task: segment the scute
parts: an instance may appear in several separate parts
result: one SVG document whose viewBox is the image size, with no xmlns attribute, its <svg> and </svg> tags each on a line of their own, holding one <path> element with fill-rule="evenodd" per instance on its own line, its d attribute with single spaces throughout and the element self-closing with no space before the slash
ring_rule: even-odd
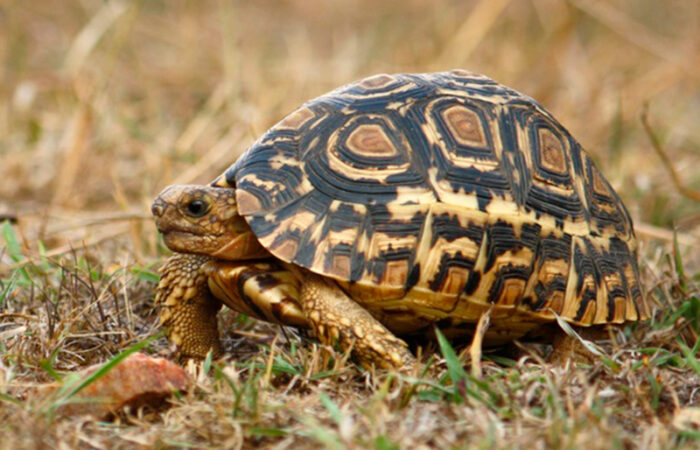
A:
<svg viewBox="0 0 700 450">
<path fill-rule="evenodd" d="M 440 295 L 422 305 L 403 305 L 404 310 L 435 307 L 435 315 L 457 314 L 460 299 L 468 298 L 477 303 L 492 304 L 504 311 L 517 309 L 543 319 L 551 319 L 556 312 L 574 323 L 587 324 L 633 320 L 649 316 L 641 294 L 631 219 L 616 194 L 569 132 L 535 101 L 484 76 L 464 71 L 446 73 L 378 75 L 340 88 L 311 101 L 274 126 L 213 184 L 237 188 L 238 208 L 265 247 L 276 257 L 347 284 L 355 295 L 376 303 L 402 298 L 408 291 Z"/>
</svg>

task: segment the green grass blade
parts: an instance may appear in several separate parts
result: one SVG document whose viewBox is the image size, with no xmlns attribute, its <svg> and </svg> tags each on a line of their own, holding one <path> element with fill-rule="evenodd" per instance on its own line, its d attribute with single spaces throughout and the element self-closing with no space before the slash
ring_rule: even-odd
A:
<svg viewBox="0 0 700 450">
<path fill-rule="evenodd" d="M 288 435 L 290 433 L 288 430 L 281 428 L 272 428 L 254 427 L 247 430 L 246 434 L 250 436 L 259 437 L 280 437 Z"/>
<path fill-rule="evenodd" d="M 274 357 L 274 363 L 272 368 L 274 373 L 284 373 L 292 375 L 300 374 L 300 370 L 295 366 L 286 361 L 283 357 L 279 354 Z"/>
<path fill-rule="evenodd" d="M 10 295 L 14 290 L 16 286 L 17 282 L 17 278 L 14 271 L 9 280 L 0 293 L 0 308 L 5 306 Z"/>
<path fill-rule="evenodd" d="M 59 372 L 56 371 L 53 367 L 50 360 L 41 360 L 39 363 L 40 367 L 50 375 L 53 379 L 57 381 L 61 381 L 62 377 Z"/>
<path fill-rule="evenodd" d="M 693 349 L 691 349 L 685 344 L 679 340 L 678 342 L 687 364 L 690 367 L 700 376 L 700 363 L 697 359 L 695 355 L 697 351 L 698 343 L 700 343 L 700 339 L 696 343 Z"/>
<path fill-rule="evenodd" d="M 331 449 L 340 449 L 345 448 L 337 436 L 325 427 L 319 424 L 313 419 L 309 417 L 299 417 L 300 422 L 306 426 L 306 430 L 300 430 L 295 433 L 298 435 L 314 439 L 324 446 L 324 448 Z"/>
<path fill-rule="evenodd" d="M 380 450 L 398 450 L 400 447 L 396 444 L 392 443 L 386 435 L 381 435 L 375 438 L 374 443 L 375 449 Z"/>
<path fill-rule="evenodd" d="M 13 229 L 9 222 L 5 221 L 2 225 L 2 235 L 7 247 L 7 253 L 14 262 L 18 263 L 24 260 L 24 256 L 21 250 L 21 247 Z"/>
<path fill-rule="evenodd" d="M 209 374 L 212 366 L 213 352 L 213 350 L 209 350 L 206 355 L 205 359 L 203 363 L 203 370 L 205 374 Z"/>
<path fill-rule="evenodd" d="M 146 268 L 138 267 L 134 267 L 131 269 L 131 273 L 137 276 L 140 280 L 148 282 L 153 284 L 157 284 L 159 280 L 159 276 L 158 273 L 151 271 Z"/>
<path fill-rule="evenodd" d="M 4 393 L 0 393 L 0 402 L 12 403 L 18 406 L 20 406 L 24 403 L 22 401 L 16 398 Z"/>
<path fill-rule="evenodd" d="M 337 376 L 340 372 L 336 370 L 330 370 L 326 371 L 323 371 L 313 374 L 308 378 L 311 380 L 317 380 L 330 377 Z"/>
<path fill-rule="evenodd" d="M 333 400 L 328 397 L 325 393 L 319 393 L 319 399 L 321 403 L 326 409 L 329 413 L 331 417 L 336 423 L 336 424 L 340 426 L 342 419 L 342 414 L 340 410 Z"/>
<path fill-rule="evenodd" d="M 466 373 L 456 353 L 451 345 L 439 329 L 435 328 L 435 332 L 437 337 L 440 350 L 446 362 L 449 376 L 454 384 L 467 378 Z"/>
<path fill-rule="evenodd" d="M 21 246 L 17 238 L 13 228 L 8 221 L 3 221 L 0 232 L 6 244 L 6 250 L 8 255 L 15 263 L 19 263 L 25 261 L 25 257 L 21 250 Z M 27 271 L 23 266 L 16 271 L 21 275 L 23 282 L 27 284 L 31 283 L 31 280 Z"/>
<path fill-rule="evenodd" d="M 673 238 L 673 256 L 675 264 L 675 268 L 678 275 L 679 281 L 680 286 L 684 289 L 686 288 L 685 279 L 685 273 L 683 264 L 678 243 L 677 232 L 674 227 Z"/>
</svg>

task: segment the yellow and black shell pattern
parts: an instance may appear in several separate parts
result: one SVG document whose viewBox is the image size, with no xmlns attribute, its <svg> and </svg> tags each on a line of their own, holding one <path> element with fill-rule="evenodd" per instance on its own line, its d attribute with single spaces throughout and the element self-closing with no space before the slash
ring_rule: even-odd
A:
<svg viewBox="0 0 700 450">
<path fill-rule="evenodd" d="M 212 185 L 235 188 L 239 213 L 244 216 L 259 240 L 275 257 L 337 280 L 356 298 L 368 303 L 384 301 L 385 309 L 401 309 L 401 299 L 412 298 L 408 313 L 422 309 L 436 318 L 460 314 L 468 319 L 468 304 L 493 305 L 500 310 L 514 309 L 546 320 L 557 314 L 574 323 L 584 325 L 641 320 L 650 315 L 640 287 L 632 220 L 618 196 L 569 132 L 532 99 L 479 74 L 458 70 L 444 73 L 378 75 L 350 84 L 310 101 L 275 125 Z"/>
</svg>

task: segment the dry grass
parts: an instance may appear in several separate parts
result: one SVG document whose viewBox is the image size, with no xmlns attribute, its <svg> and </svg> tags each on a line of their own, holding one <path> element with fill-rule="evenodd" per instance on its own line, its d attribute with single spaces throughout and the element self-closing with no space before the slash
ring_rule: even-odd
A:
<svg viewBox="0 0 700 450">
<path fill-rule="evenodd" d="M 682 186 L 692 191 L 700 189 L 700 3 L 693 1 L 616 0 L 338 1 L 193 2 L 72 0 L 63 2 L 9 0 L 0 4 L 0 217 L 17 217 L 17 224 L 3 226 L 0 269 L 0 447 L 255 447 L 442 447 L 669 448 L 700 444 L 700 364 L 697 359 L 700 305 L 700 206 L 680 191 L 639 121 L 645 104 L 649 104 L 649 123 Z M 156 268 L 166 255 L 147 212 L 151 198 L 171 182 L 207 182 L 232 162 L 264 130 L 302 102 L 339 85 L 372 73 L 439 70 L 458 67 L 482 72 L 538 99 L 578 137 L 622 196 L 638 225 L 645 285 L 657 313 L 651 323 L 614 333 L 615 340 L 600 342 L 606 356 L 562 367 L 542 360 L 547 349 L 530 345 L 486 355 L 481 382 L 471 377 L 447 352 L 435 354 L 430 375 L 410 377 L 364 371 L 291 331 L 246 320 L 229 311 L 222 315 L 230 359 L 199 375 L 196 391 L 175 400 L 170 410 L 146 411 L 105 424 L 86 417 L 59 417 L 33 394 L 33 387 L 63 373 L 104 361 L 156 332 L 152 298 Z M 149 346 L 151 353 L 168 354 L 162 338 Z"/>
</svg>

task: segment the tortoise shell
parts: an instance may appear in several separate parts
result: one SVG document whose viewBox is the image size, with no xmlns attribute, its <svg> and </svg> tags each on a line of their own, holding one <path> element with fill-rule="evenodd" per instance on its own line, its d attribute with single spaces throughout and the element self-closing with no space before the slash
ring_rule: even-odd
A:
<svg viewBox="0 0 700 450">
<path fill-rule="evenodd" d="M 264 247 L 281 260 L 338 280 L 354 299 L 410 314 L 422 310 L 447 317 L 478 305 L 503 311 L 514 310 L 550 321 L 556 313 L 572 323 L 586 325 L 644 319 L 650 315 L 640 288 L 636 252 L 636 242 L 629 214 L 613 189 L 570 133 L 536 101 L 481 75 L 462 70 L 443 73 L 378 75 L 350 84 L 310 101 L 275 125 L 212 185 L 236 188 L 237 207 Z M 410 297 L 410 306 L 401 302 Z"/>
</svg>

